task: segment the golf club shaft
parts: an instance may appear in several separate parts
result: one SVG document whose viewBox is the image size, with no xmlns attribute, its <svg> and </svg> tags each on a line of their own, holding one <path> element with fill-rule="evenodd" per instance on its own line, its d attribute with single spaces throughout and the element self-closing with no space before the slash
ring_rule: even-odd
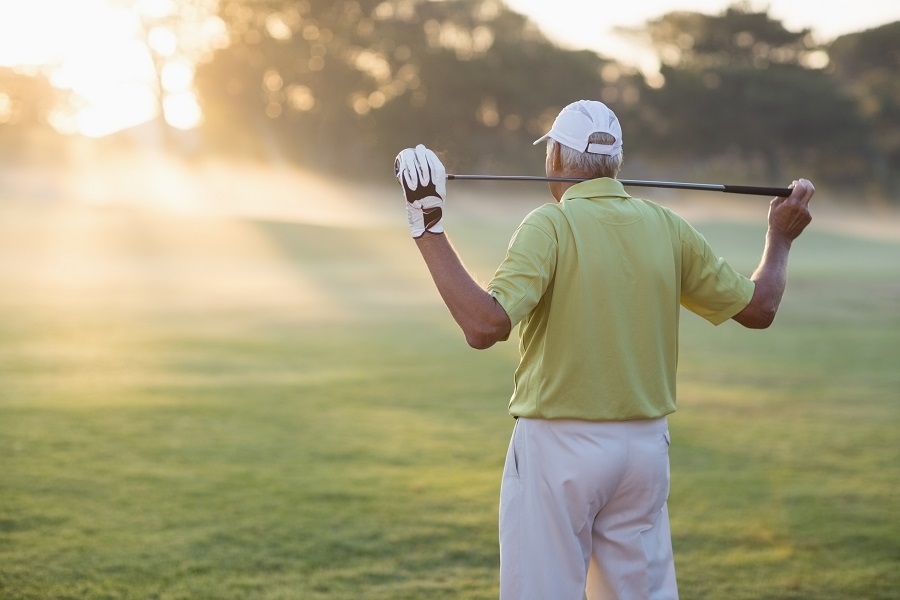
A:
<svg viewBox="0 0 900 600">
<path fill-rule="evenodd" d="M 791 189 L 783 188 L 731 185 L 652 181 L 617 179 L 622 185 L 629 186 L 682 189 L 768 196 L 786 197 L 791 194 Z M 558 178 L 534 176 L 466 175 L 454 174 L 447 174 L 447 180 L 471 180 L 502 181 L 581 182 L 589 180 L 584 178 Z"/>
</svg>

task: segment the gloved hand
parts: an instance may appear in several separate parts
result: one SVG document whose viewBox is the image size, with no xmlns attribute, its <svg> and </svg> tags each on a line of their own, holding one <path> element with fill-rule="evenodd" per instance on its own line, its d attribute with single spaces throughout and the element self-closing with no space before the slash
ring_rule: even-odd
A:
<svg viewBox="0 0 900 600">
<path fill-rule="evenodd" d="M 446 192 L 446 170 L 433 151 L 420 144 L 415 149 L 407 148 L 400 152 L 395 160 L 395 174 L 402 188 L 406 201 L 407 215 L 411 233 L 414 238 L 419 238 L 427 231 L 434 233 L 443 233 L 442 218 L 442 208 Z"/>
</svg>

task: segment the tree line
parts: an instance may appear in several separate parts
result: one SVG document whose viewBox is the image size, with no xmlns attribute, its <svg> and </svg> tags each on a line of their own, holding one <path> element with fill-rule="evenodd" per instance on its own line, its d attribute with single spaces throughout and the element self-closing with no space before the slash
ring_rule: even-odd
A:
<svg viewBox="0 0 900 600">
<path fill-rule="evenodd" d="M 449 169 L 460 172 L 533 175 L 543 170 L 543 152 L 530 144 L 546 131 L 560 107 L 577 98 L 602 99 L 617 112 L 625 130 L 626 175 L 635 178 L 724 176 L 732 183 L 780 184 L 801 173 L 827 185 L 865 191 L 866 197 L 897 198 L 900 178 L 900 22 L 843 36 L 821 47 L 806 30 L 792 31 L 765 12 L 738 3 L 717 15 L 675 11 L 648 22 L 637 34 L 648 37 L 663 64 L 659 76 L 650 77 L 593 52 L 557 48 L 531 21 L 494 0 L 222 0 L 219 11 L 231 41 L 198 67 L 195 82 L 205 119 L 199 131 L 200 148 L 221 153 L 294 162 L 308 168 L 363 177 L 387 176 L 397 150 L 421 142 L 441 152 Z M 0 72 L 0 90 L 35 114 L 19 122 L 35 124 L 47 94 L 46 84 Z M 11 129 L 0 125 L 0 150 Z"/>
</svg>

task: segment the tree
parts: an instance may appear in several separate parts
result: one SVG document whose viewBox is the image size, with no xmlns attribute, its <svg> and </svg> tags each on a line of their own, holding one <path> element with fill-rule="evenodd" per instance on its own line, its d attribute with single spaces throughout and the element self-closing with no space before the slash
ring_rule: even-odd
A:
<svg viewBox="0 0 900 600">
<path fill-rule="evenodd" d="M 671 13 L 649 23 L 649 32 L 662 58 L 665 83 L 659 90 L 647 90 L 643 96 L 643 131 L 650 133 L 641 149 L 660 157 L 688 157 L 710 161 L 729 160 L 729 168 L 774 182 L 783 181 L 789 173 L 801 172 L 835 181 L 863 178 L 866 168 L 865 161 L 846 158 L 865 155 L 867 131 L 850 98 L 841 91 L 835 80 L 822 70 L 804 67 L 810 56 L 821 50 L 812 45 L 806 31 L 791 32 L 764 13 L 751 12 L 746 8 L 734 7 L 717 16 L 681 12 Z"/>
<path fill-rule="evenodd" d="M 24 128 L 45 125 L 60 92 L 53 88 L 44 76 L 25 74 L 9 68 L 0 68 L 0 124 L 5 128 L 0 130 L 8 134 L 14 128 Z"/>
<path fill-rule="evenodd" d="M 860 115 L 871 127 L 871 152 L 868 158 L 872 166 L 872 175 L 878 192 L 889 198 L 896 198 L 900 185 L 900 78 L 896 77 L 900 69 L 900 21 L 876 28 L 839 37 L 827 48 L 830 59 L 829 71 L 857 102 Z"/>
<path fill-rule="evenodd" d="M 53 110 L 64 96 L 63 92 L 52 87 L 45 76 L 38 74 L 24 74 L 8 68 L 0 68 L 0 151 L 19 159 L 24 159 L 28 151 L 48 152 L 48 145 L 44 143 L 51 132 L 48 121 Z"/>
<path fill-rule="evenodd" d="M 638 87 L 626 76 L 604 83 L 600 72 L 612 63 L 591 52 L 564 51 L 552 45 L 528 20 L 494 0 L 447 0 L 439 3 L 416 0 L 357 1 L 353 0 L 290 2 L 283 0 L 233 1 L 224 2 L 222 14 L 232 35 L 232 43 L 198 71 L 198 81 L 208 122 L 207 133 L 224 143 L 235 139 L 235 127 L 242 129 L 240 140 L 256 154 L 294 160 L 322 169 L 385 173 L 398 149 L 424 141 L 447 153 L 450 168 L 521 172 L 543 168 L 543 154 L 531 147 L 531 142 L 545 131 L 560 108 L 576 97 L 596 98 L 613 92 L 632 99 Z"/>
<path fill-rule="evenodd" d="M 772 64 L 800 64 L 805 56 L 815 51 L 808 30 L 793 32 L 786 29 L 781 22 L 771 18 L 766 11 L 755 12 L 745 6 L 735 5 L 718 15 L 710 15 L 694 12 L 673 12 L 648 22 L 645 28 L 663 63 L 676 68 L 700 70 L 727 66 L 733 68 L 765 68 Z"/>
</svg>

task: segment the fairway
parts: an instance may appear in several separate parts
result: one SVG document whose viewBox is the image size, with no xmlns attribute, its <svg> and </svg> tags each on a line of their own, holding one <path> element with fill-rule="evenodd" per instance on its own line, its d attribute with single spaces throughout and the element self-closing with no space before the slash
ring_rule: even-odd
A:
<svg viewBox="0 0 900 600">
<path fill-rule="evenodd" d="M 0 215 L 0 599 L 50 598 L 261 599 L 489 599 L 498 593 L 497 511 L 500 476 L 513 421 L 506 413 L 516 359 L 515 342 L 479 352 L 468 348 L 437 294 L 407 230 L 399 191 L 387 180 L 381 189 L 339 190 L 325 212 L 312 210 L 324 196 L 300 196 L 293 212 L 231 206 L 228 211 L 161 211 L 142 205 L 2 197 Z M 682 318 L 678 413 L 670 417 L 672 478 L 670 510 L 680 591 L 683 599 L 892 599 L 900 588 L 900 443 L 900 242 L 818 228 L 816 220 L 794 246 L 787 294 L 772 330 L 750 332 L 731 322 L 715 328 L 687 312 Z M 501 259 L 516 222 L 546 198 L 544 186 L 531 186 L 520 200 L 485 201 L 474 186 L 448 201 L 446 227 L 468 266 L 485 282 Z M 765 232 L 765 199 L 754 222 L 703 218 L 695 223 L 719 253 L 748 275 L 759 259 Z"/>
</svg>

